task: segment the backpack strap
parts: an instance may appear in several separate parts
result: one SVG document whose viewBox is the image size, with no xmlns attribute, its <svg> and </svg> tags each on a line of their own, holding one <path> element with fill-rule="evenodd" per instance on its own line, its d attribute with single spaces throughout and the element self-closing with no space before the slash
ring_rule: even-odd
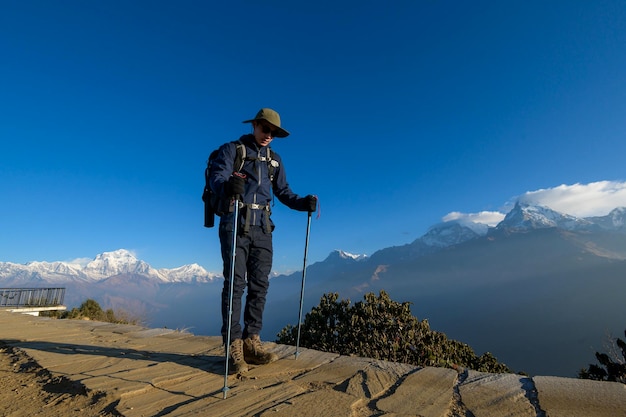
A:
<svg viewBox="0 0 626 417">
<path fill-rule="evenodd" d="M 268 169 L 268 174 L 270 181 L 273 185 L 276 167 L 278 166 L 278 161 L 272 159 L 272 152 L 268 145 L 266 152 L 266 156 L 258 156 L 255 158 L 247 157 L 245 145 L 239 140 L 233 142 L 236 146 L 236 156 L 234 162 L 233 167 L 236 172 L 240 172 L 244 165 L 245 161 L 252 161 L 256 160 L 267 163 Z M 264 213 L 265 218 L 266 232 L 271 233 L 271 228 L 270 219 L 271 209 L 269 204 L 266 206 L 261 206 L 257 204 L 241 204 L 241 206 L 246 208 L 244 216 L 244 226 L 243 230 L 244 234 L 248 234 L 250 227 L 250 209 L 262 209 Z M 273 190 L 271 187 L 270 190 L 273 200 Z"/>
<path fill-rule="evenodd" d="M 250 158 L 246 159 L 252 161 L 256 160 L 267 163 L 268 169 L 268 175 L 272 184 L 274 179 L 275 174 L 275 170 L 278 165 L 278 161 L 272 159 L 272 152 L 270 147 L 268 145 L 266 152 L 266 156 L 258 156 L 255 158 L 250 157 Z"/>
<path fill-rule="evenodd" d="M 244 144 L 239 140 L 236 140 L 238 141 L 233 142 L 236 146 L 236 155 L 233 166 L 235 172 L 239 172 L 243 169 L 244 163 L 246 159 L 246 148 Z"/>
<path fill-rule="evenodd" d="M 270 180 L 273 184 L 275 169 L 275 165 L 277 165 L 277 162 L 272 159 L 271 156 L 271 150 L 268 145 L 267 150 L 267 155 L 268 171 Z"/>
</svg>

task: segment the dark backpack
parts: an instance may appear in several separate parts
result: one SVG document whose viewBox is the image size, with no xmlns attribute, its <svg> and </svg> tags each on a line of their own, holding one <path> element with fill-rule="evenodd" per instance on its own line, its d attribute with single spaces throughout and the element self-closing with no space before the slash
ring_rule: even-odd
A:
<svg viewBox="0 0 626 417">
<path fill-rule="evenodd" d="M 230 202 L 222 199 L 210 189 L 209 181 L 212 171 L 213 163 L 219 153 L 219 149 L 215 149 L 210 155 L 207 162 L 207 166 L 205 170 L 205 185 L 202 197 L 204 204 L 204 227 L 210 228 L 214 226 L 214 215 L 221 216 L 229 211 Z M 255 158 L 246 158 L 246 146 L 238 140 L 233 142 L 236 146 L 236 154 L 233 166 L 235 172 L 240 172 L 243 167 L 246 160 L 252 160 Z M 267 149 L 268 157 L 263 159 L 267 162 L 270 181 L 273 182 L 275 167 L 277 166 L 271 158 L 271 151 L 269 147 Z"/>
</svg>

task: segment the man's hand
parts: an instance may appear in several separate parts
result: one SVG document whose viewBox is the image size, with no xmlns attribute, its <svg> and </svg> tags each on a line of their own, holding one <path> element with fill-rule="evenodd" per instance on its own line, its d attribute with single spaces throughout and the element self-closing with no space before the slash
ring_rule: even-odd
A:
<svg viewBox="0 0 626 417">
<path fill-rule="evenodd" d="M 304 198 L 304 203 L 303 205 L 308 212 L 315 212 L 317 208 L 317 197 L 313 195 L 309 195 L 305 197 Z"/>
<path fill-rule="evenodd" d="M 228 197 L 240 196 L 244 194 L 245 190 L 245 178 L 239 175 L 233 174 L 225 185 L 225 192 Z"/>
</svg>

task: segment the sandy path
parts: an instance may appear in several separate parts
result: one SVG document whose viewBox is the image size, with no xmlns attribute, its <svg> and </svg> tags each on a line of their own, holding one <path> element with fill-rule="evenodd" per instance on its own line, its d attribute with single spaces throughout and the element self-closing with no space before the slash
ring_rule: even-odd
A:
<svg viewBox="0 0 626 417">
<path fill-rule="evenodd" d="M 71 381 L 63 377 L 54 377 L 21 350 L 0 343 L 0 417 L 34 416 L 49 417 L 57 417 L 121 416 L 114 409 L 114 404 L 103 393 L 87 392 L 82 384 Z"/>
</svg>

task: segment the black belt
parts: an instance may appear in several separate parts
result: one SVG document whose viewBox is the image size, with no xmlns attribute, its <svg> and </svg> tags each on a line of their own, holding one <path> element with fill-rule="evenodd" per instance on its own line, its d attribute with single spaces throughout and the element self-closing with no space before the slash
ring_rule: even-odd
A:
<svg viewBox="0 0 626 417">
<path fill-rule="evenodd" d="M 265 228 L 266 232 L 271 233 L 271 228 L 270 219 L 271 209 L 269 204 L 263 205 L 255 203 L 250 203 L 246 204 L 240 202 L 240 207 L 245 207 L 246 209 L 245 213 L 244 234 L 248 233 L 250 229 L 250 217 L 249 213 L 250 209 L 253 210 L 263 210 L 265 214 Z"/>
</svg>

